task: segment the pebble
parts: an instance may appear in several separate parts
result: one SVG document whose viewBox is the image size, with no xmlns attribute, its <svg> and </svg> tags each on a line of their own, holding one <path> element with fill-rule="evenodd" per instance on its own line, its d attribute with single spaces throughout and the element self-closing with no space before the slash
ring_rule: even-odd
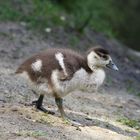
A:
<svg viewBox="0 0 140 140">
<path fill-rule="evenodd" d="M 84 119 L 91 121 L 94 119 L 87 117 Z"/>
<path fill-rule="evenodd" d="M 26 118 L 31 119 L 31 117 L 28 113 L 26 116 Z"/>
<path fill-rule="evenodd" d="M 48 27 L 49 28 L 45 28 L 45 32 L 49 33 L 53 30 L 52 29 Z"/>
<path fill-rule="evenodd" d="M 11 111 L 18 111 L 20 109 L 16 106 L 12 106 L 14 107 L 11 107 Z"/>
<path fill-rule="evenodd" d="M 81 131 L 81 128 L 80 127 L 76 127 L 76 130 Z"/>
</svg>

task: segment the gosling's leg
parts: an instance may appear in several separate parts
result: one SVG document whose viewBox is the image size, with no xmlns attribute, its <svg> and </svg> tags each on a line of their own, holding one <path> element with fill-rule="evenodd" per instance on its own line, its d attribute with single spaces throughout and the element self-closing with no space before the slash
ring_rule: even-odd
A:
<svg viewBox="0 0 140 140">
<path fill-rule="evenodd" d="M 41 94 L 38 99 L 38 100 L 32 102 L 32 105 L 36 105 L 34 106 L 39 110 L 49 114 L 53 114 L 51 115 L 55 114 L 55 113 L 46 109 L 42 106 L 44 96 L 45 95 Z"/>
<path fill-rule="evenodd" d="M 79 123 L 69 119 L 66 115 L 63 108 L 63 99 L 61 98 L 57 98 L 59 97 L 55 98 L 55 101 L 57 105 L 61 115 L 62 119 L 70 123 L 71 125 L 76 126 L 81 126 L 83 125 Z"/>
<path fill-rule="evenodd" d="M 63 106 L 63 99 L 61 98 L 55 98 L 55 101 L 60 112 L 61 116 L 63 119 L 67 118 L 67 117 L 64 111 Z"/>
</svg>

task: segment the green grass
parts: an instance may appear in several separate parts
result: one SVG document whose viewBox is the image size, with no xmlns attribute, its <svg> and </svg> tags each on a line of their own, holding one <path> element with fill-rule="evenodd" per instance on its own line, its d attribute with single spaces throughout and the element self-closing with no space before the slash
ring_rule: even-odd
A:
<svg viewBox="0 0 140 140">
<path fill-rule="evenodd" d="M 133 81 L 129 79 L 128 78 L 125 82 L 126 86 L 124 87 L 126 87 L 126 91 L 130 94 L 136 95 L 136 96 L 140 97 L 140 93 L 138 89 L 137 91 L 137 88 L 135 88 Z"/>
<path fill-rule="evenodd" d="M 117 120 L 117 121 L 123 124 L 124 125 L 126 125 L 132 128 L 134 128 L 138 130 L 140 130 L 140 123 L 136 120 L 134 120 L 124 117 Z"/>
<path fill-rule="evenodd" d="M 113 81 L 112 77 L 110 76 L 108 76 L 106 80 L 107 82 L 106 81 L 107 85 L 112 85 Z"/>
<path fill-rule="evenodd" d="M 137 135 L 136 140 L 140 140 L 140 136 L 138 136 Z"/>
<path fill-rule="evenodd" d="M 140 93 L 139 91 L 136 95 L 140 97 Z"/>
<path fill-rule="evenodd" d="M 128 93 L 132 94 L 136 94 L 137 91 L 136 90 L 133 85 L 133 81 L 129 79 L 128 79 L 125 81 L 126 85 L 126 89 Z"/>
<path fill-rule="evenodd" d="M 42 30 L 49 26 L 64 26 L 64 21 L 59 17 L 61 17 L 63 13 L 63 9 L 58 6 L 54 6 L 49 0 L 41 0 L 43 1 L 35 0 L 27 0 L 19 1 L 19 4 L 18 2 L 14 5 L 13 1 L 3 0 L 1 0 L 0 5 L 0 21 L 16 21 L 18 22 L 23 21 L 27 23 L 29 27 L 34 28 L 42 29 Z"/>
<path fill-rule="evenodd" d="M 22 21 L 27 23 L 28 27 L 44 31 L 47 27 L 51 28 L 62 27 L 65 29 L 69 28 L 74 30 L 71 31 L 75 31 L 80 33 L 84 33 L 85 29 L 91 29 L 95 31 L 100 32 L 109 37 L 115 37 L 120 38 L 124 42 L 129 45 L 139 49 L 139 25 L 140 21 L 138 17 L 139 13 L 137 10 L 137 5 L 140 4 L 138 0 L 136 0 L 133 4 L 132 0 L 128 0 L 126 5 L 123 1 L 119 1 L 111 0 L 105 1 L 97 0 L 99 1 L 91 0 L 86 1 L 84 0 L 47 0 L 0 0 L 0 21 L 13 21 L 20 22 Z M 122 6 L 122 10 L 120 10 L 120 6 Z M 130 22 L 132 24 L 126 24 Z M 75 39 L 73 42 L 77 42 Z M 131 21 L 130 16 L 132 19 Z"/>
<path fill-rule="evenodd" d="M 79 43 L 80 39 L 76 36 L 71 36 L 70 41 L 71 48 L 72 47 L 74 47 Z"/>
<path fill-rule="evenodd" d="M 18 20 L 22 15 L 23 14 L 19 11 L 18 11 L 11 6 L 10 2 L 7 1 L 3 2 L 5 1 L 1 1 L 0 4 L 0 19 L 1 21 L 5 20 L 3 21 L 7 20 L 5 21 L 9 20 L 13 20 L 11 21 Z"/>
<path fill-rule="evenodd" d="M 46 132 L 38 131 L 20 131 L 15 134 L 18 136 L 31 137 L 36 137 L 47 136 L 47 133 Z"/>
<path fill-rule="evenodd" d="M 44 30 L 47 27 L 57 27 L 61 26 L 64 28 L 72 28 L 76 31 L 84 25 L 86 21 L 88 21 L 87 25 L 86 26 L 98 31 L 105 33 L 107 35 L 112 36 L 113 32 L 111 27 L 107 20 L 103 19 L 105 11 L 105 7 L 109 5 L 105 5 L 104 6 L 105 2 L 98 3 L 93 4 L 92 0 L 86 3 L 83 0 L 79 2 L 79 1 L 75 2 L 74 0 L 73 8 L 71 12 L 69 11 L 61 5 L 59 4 L 53 3 L 49 0 L 21 0 L 17 1 L 1 0 L 0 3 L 0 21 L 15 21 L 19 22 L 22 21 L 26 22 L 29 27 L 31 28 Z M 73 45 L 78 42 L 76 38 L 75 38 L 71 41 Z M 92 9 L 90 13 L 90 10 L 86 10 L 86 8 Z M 88 19 L 89 15 L 91 15 L 91 18 L 89 18 L 89 22 Z M 66 18 L 63 21 L 62 16 Z M 91 6 L 92 3 L 92 8 Z"/>
</svg>

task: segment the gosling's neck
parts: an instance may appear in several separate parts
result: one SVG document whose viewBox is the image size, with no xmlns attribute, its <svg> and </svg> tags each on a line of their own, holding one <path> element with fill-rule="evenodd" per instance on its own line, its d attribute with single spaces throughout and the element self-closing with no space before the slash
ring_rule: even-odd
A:
<svg viewBox="0 0 140 140">
<path fill-rule="evenodd" d="M 95 67 L 92 67 L 93 74 L 96 80 L 95 80 L 97 83 L 97 87 L 101 86 L 103 83 L 105 79 L 106 75 L 104 69 L 101 67 L 93 66 Z"/>
<path fill-rule="evenodd" d="M 90 65 L 90 69 L 94 72 L 102 71 L 104 74 L 105 72 L 103 68 L 103 67 L 96 66 L 92 65 L 91 67 Z"/>
</svg>

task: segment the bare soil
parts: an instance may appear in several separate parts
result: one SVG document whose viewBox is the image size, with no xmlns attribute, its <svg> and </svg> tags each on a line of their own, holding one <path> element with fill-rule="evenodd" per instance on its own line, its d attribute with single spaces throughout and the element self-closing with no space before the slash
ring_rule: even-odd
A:
<svg viewBox="0 0 140 140">
<path fill-rule="evenodd" d="M 139 136 L 140 136 L 140 130 L 124 125 L 116 120 L 125 117 L 132 120 L 136 120 L 140 126 L 140 59 L 139 54 L 132 51 L 115 40 L 110 40 L 103 36 L 103 35 L 88 31 L 86 36 L 80 36 L 81 41 L 77 44 L 76 43 L 77 50 L 85 50 L 86 46 L 102 45 L 104 47 L 110 50 L 112 56 L 120 69 L 120 72 L 114 72 L 106 69 L 107 77 L 104 84 L 97 93 L 88 93 L 76 91 L 64 98 L 64 104 L 65 110 L 69 117 L 79 122 L 85 126 L 81 127 L 75 127 L 61 120 L 59 113 L 53 99 L 49 97 L 45 97 L 44 106 L 49 109 L 55 112 L 55 115 L 49 115 L 36 110 L 34 107 L 25 105 L 37 98 L 37 97 L 32 90 L 27 84 L 25 80 L 15 75 L 14 73 L 19 64 L 26 59 L 35 53 L 48 48 L 49 47 L 72 47 L 69 38 L 78 34 L 68 31 L 63 31 L 61 28 L 57 29 L 53 29 L 51 33 L 45 33 L 42 35 L 36 32 L 30 31 L 26 25 L 22 23 L 0 23 L 0 139 L 3 140 L 81 140 L 79 139 L 88 140 L 132 140 Z"/>
</svg>

